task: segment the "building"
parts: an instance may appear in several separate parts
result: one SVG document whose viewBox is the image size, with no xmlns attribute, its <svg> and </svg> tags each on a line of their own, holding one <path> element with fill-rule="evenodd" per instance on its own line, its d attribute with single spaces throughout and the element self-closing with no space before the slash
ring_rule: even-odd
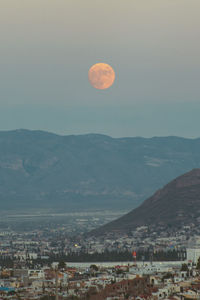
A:
<svg viewBox="0 0 200 300">
<path fill-rule="evenodd" d="M 188 262 L 196 264 L 198 260 L 198 259 L 200 256 L 200 248 L 188 248 L 186 249 L 187 255 L 187 260 Z"/>
</svg>

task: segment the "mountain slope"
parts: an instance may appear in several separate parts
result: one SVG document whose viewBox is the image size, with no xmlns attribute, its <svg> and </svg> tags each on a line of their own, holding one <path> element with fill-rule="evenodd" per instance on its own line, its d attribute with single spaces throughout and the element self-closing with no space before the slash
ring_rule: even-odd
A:
<svg viewBox="0 0 200 300">
<path fill-rule="evenodd" d="M 139 226 L 150 225 L 169 225 L 175 227 L 193 223 L 198 225 L 200 221 L 200 169 L 195 169 L 177 178 L 159 190 L 151 197 L 144 201 L 142 205 L 120 218 L 96 230 L 91 233 L 95 235 L 117 231 L 127 232 Z"/>
<path fill-rule="evenodd" d="M 76 136 L 60 136 L 55 134 L 39 131 L 18 130 L 14 131 L 0 132 L 0 201 L 1 209 L 11 209 L 50 208 L 58 210 L 97 209 L 133 209 L 156 190 L 173 178 L 191 169 L 200 167 L 200 139 L 187 139 L 175 137 L 155 138 L 148 139 L 142 138 L 123 138 L 115 139 L 104 135 L 92 134 Z"/>
</svg>

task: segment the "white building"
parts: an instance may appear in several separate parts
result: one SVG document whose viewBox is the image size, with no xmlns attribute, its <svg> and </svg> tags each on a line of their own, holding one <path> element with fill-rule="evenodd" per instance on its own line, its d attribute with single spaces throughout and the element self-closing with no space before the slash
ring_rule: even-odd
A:
<svg viewBox="0 0 200 300">
<path fill-rule="evenodd" d="M 200 248 L 188 248 L 186 249 L 187 255 L 187 261 L 190 262 L 194 263 L 196 264 L 198 260 L 198 259 L 200 256 Z"/>
</svg>

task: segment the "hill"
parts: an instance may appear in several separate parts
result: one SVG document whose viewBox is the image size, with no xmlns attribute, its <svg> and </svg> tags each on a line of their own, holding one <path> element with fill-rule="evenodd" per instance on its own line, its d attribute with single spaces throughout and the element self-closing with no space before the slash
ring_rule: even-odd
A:
<svg viewBox="0 0 200 300">
<path fill-rule="evenodd" d="M 143 204 L 122 217 L 112 222 L 105 225 L 98 229 L 93 231 L 91 235 L 97 235 L 116 231 L 127 232 L 141 226 L 155 225 L 157 226 L 172 227 L 174 228 L 192 224 L 196 225 L 200 223 L 200 169 L 195 169 L 175 179 L 158 191 L 151 197 L 144 201 Z"/>
<path fill-rule="evenodd" d="M 17 130 L 0 132 L 0 200 L 1 210 L 11 209 L 16 210 L 38 208 L 61 210 L 116 209 L 131 209 L 137 206 L 155 191 L 175 177 L 194 168 L 200 167 L 200 139 L 186 139 L 177 137 L 131 138 L 113 138 L 104 135 L 92 134 L 72 136 L 63 136 L 41 131 Z"/>
</svg>

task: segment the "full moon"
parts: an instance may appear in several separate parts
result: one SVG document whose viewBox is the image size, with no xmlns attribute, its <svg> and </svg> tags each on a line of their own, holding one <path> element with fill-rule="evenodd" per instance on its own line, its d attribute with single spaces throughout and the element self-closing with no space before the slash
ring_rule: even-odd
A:
<svg viewBox="0 0 200 300">
<path fill-rule="evenodd" d="M 105 63 L 96 63 L 98 64 L 94 64 L 89 70 L 88 75 L 89 81 L 92 86 L 97 89 L 102 89 L 100 90 L 106 89 L 112 86 L 114 82 L 115 78 L 115 73 L 112 67 L 109 65 Z"/>
</svg>

